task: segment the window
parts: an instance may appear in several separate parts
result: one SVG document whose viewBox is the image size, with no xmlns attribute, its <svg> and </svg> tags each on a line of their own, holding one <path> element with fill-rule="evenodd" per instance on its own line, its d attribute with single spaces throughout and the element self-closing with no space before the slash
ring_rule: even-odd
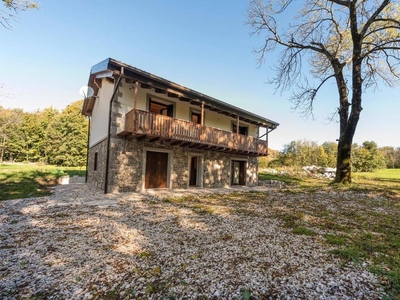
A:
<svg viewBox="0 0 400 300">
<path fill-rule="evenodd" d="M 192 110 L 191 117 L 191 122 L 199 124 L 201 124 L 201 113 L 193 112 Z"/>
<path fill-rule="evenodd" d="M 247 137 L 248 133 L 248 127 L 246 126 L 239 126 L 239 134 L 246 135 Z M 237 125 L 235 124 L 233 124 L 232 128 L 232 132 L 235 133 L 237 132 Z"/>
<path fill-rule="evenodd" d="M 173 117 L 173 106 L 175 105 L 171 104 L 169 105 L 157 102 L 150 99 L 149 106 L 149 112 L 150 112 L 167 116 L 172 117 Z"/>
<path fill-rule="evenodd" d="M 95 152 L 94 159 L 94 171 L 97 171 L 98 157 L 98 152 Z"/>
</svg>

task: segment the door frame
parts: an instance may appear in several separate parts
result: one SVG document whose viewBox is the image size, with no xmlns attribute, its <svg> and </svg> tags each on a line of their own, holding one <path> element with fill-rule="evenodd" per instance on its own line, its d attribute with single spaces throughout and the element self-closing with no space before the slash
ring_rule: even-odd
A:
<svg viewBox="0 0 400 300">
<path fill-rule="evenodd" d="M 167 172 L 167 189 L 171 189 L 172 185 L 172 177 L 171 175 L 173 171 L 173 150 L 148 147 L 143 147 L 143 151 L 142 170 L 142 177 L 141 190 L 146 190 L 145 186 L 146 166 L 147 153 L 148 151 L 155 152 L 168 153 Z"/>
<path fill-rule="evenodd" d="M 248 167 L 248 159 L 246 158 L 231 157 L 230 159 L 230 163 L 229 174 L 230 174 L 229 179 L 229 186 L 232 186 L 232 175 L 233 177 L 232 171 L 233 161 L 237 161 L 244 162 L 244 184 L 245 182 L 244 186 L 247 186 L 248 182 L 248 177 L 247 173 Z"/>
<path fill-rule="evenodd" d="M 198 157 L 197 164 L 197 170 L 196 187 L 199 188 L 203 188 L 203 173 L 204 159 L 204 155 L 199 153 L 189 152 L 188 155 L 188 168 L 189 174 L 187 182 L 187 188 L 191 187 L 190 186 L 190 182 L 191 162 L 191 158 L 194 157 Z"/>
</svg>

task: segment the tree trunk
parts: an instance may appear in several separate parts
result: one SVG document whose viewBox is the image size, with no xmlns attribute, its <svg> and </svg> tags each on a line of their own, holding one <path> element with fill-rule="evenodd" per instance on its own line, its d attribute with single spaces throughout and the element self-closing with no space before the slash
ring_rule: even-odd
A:
<svg viewBox="0 0 400 300">
<path fill-rule="evenodd" d="M 336 183 L 340 183 L 347 184 L 351 183 L 351 153 L 353 137 L 355 130 L 355 126 L 354 130 L 346 129 L 342 134 L 339 140 L 338 147 L 337 161 L 335 181 Z"/>
<path fill-rule="evenodd" d="M 335 182 L 340 183 L 344 183 L 346 184 L 351 182 L 351 149 L 353 137 L 351 133 L 349 121 L 349 108 L 350 104 L 348 98 L 347 84 L 344 77 L 343 70 L 343 66 L 337 59 L 332 61 L 332 66 L 335 72 L 335 77 L 339 94 L 339 104 L 340 106 L 338 111 L 340 124 L 340 135 L 339 139 L 337 156 L 336 161 L 336 171 Z"/>
<path fill-rule="evenodd" d="M 352 181 L 351 176 L 351 154 L 353 139 L 359 119 L 360 114 L 362 109 L 361 104 L 362 96 L 361 59 L 355 59 L 353 64 L 352 93 L 352 101 L 350 114 L 348 118 L 348 102 L 347 105 L 347 110 L 346 114 L 339 112 L 340 118 L 340 136 L 338 145 L 337 166 L 335 181 L 337 183 L 349 184 Z M 342 107 L 342 100 L 340 106 Z"/>
</svg>

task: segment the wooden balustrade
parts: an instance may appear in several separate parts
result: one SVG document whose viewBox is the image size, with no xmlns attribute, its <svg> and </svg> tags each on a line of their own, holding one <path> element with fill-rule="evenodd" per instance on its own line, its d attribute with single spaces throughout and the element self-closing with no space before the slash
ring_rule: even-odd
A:
<svg viewBox="0 0 400 300">
<path fill-rule="evenodd" d="M 125 129 L 122 135 L 130 134 L 133 136 L 140 136 L 159 137 L 166 140 L 187 142 L 195 144 L 213 146 L 225 149 L 230 152 L 245 152 L 257 155 L 266 155 L 268 152 L 268 145 L 267 141 L 261 140 L 256 138 L 214 128 L 182 120 L 172 118 L 167 116 L 139 110 L 132 110 L 126 114 L 125 125 Z"/>
</svg>

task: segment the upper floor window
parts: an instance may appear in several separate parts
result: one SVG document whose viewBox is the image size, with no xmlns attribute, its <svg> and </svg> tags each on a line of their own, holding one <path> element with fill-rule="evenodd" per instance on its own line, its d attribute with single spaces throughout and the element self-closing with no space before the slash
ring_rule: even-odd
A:
<svg viewBox="0 0 400 300">
<path fill-rule="evenodd" d="M 201 113 L 195 112 L 192 111 L 191 116 L 191 122 L 199 124 L 201 124 Z"/>
<path fill-rule="evenodd" d="M 150 99 L 149 104 L 149 112 L 155 113 L 157 114 L 161 114 L 166 116 L 173 117 L 173 111 L 174 105 L 172 104 L 169 105 L 154 101 Z"/>
<path fill-rule="evenodd" d="M 239 126 L 239 134 L 246 135 L 247 137 L 248 133 L 248 127 L 246 126 Z M 237 132 L 237 125 L 235 124 L 233 124 L 232 128 L 232 132 L 235 133 Z"/>
</svg>

